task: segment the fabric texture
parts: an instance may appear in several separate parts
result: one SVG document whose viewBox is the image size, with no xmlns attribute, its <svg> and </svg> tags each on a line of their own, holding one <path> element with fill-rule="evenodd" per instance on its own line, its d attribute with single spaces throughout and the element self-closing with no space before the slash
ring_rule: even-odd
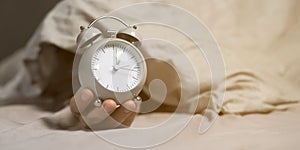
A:
<svg viewBox="0 0 300 150">
<path fill-rule="evenodd" d="M 164 37 L 175 41 L 191 58 L 192 62 L 200 66 L 195 70 L 199 73 L 200 84 L 200 91 L 194 94 L 200 96 L 200 103 L 198 107 L 198 114 L 207 108 L 208 116 L 196 114 L 184 131 L 170 141 L 153 149 L 231 149 L 297 149 L 299 145 L 299 121 L 300 107 L 299 103 L 300 95 L 299 41 L 300 37 L 300 3 L 296 0 L 263 0 L 259 1 L 247 0 L 242 1 L 236 0 L 223 1 L 213 0 L 188 0 L 184 1 L 176 0 L 152 0 L 152 2 L 160 2 L 174 4 L 186 9 L 201 20 L 210 28 L 219 44 L 222 52 L 226 68 L 226 78 L 216 85 L 226 82 L 226 90 L 222 106 L 214 102 L 213 92 L 209 67 L 203 55 L 196 52 L 197 48 L 187 40 L 163 30 L 161 32 L 153 31 L 151 27 L 143 29 L 142 33 L 152 36 Z M 79 26 L 86 26 L 95 18 L 106 14 L 115 9 L 129 4 L 147 1 L 145 0 L 128 0 L 124 1 L 112 0 L 63 0 L 48 14 L 24 49 L 3 61 L 0 66 L 0 95 L 1 105 L 15 100 L 19 102 L 31 100 L 40 106 L 20 105 L 0 106 L 0 144 L 2 149 L 94 149 L 121 149 L 120 147 L 114 146 L 90 132 L 79 130 L 78 121 L 74 119 L 65 102 L 72 96 L 71 81 L 72 62 L 76 48 L 75 40 L 79 32 Z M 135 127 L 151 126 L 165 121 L 172 113 L 153 113 L 145 115 L 138 115 L 133 124 Z M 168 82 L 173 92 L 165 102 L 163 111 L 173 111 L 178 103 L 178 87 L 174 79 L 170 78 Z M 197 134 L 199 123 L 205 119 L 211 119 L 209 115 L 224 113 L 204 135 Z M 40 108 L 45 107 L 51 110 L 61 110 L 53 112 L 45 111 Z M 153 76 L 159 76 L 158 72 L 153 72 Z M 174 19 L 166 15 L 166 19 Z M 189 99 L 185 99 L 185 103 L 189 103 Z M 57 106 L 50 106 L 50 104 L 57 104 Z"/>
<path fill-rule="evenodd" d="M 238 150 L 242 149 L 247 150 L 251 150 L 255 149 L 262 150 L 270 149 L 274 150 L 291 149 L 298 149 L 299 145 L 300 131 L 299 121 L 300 113 L 300 105 L 296 104 L 291 106 L 288 111 L 278 111 L 267 114 L 255 114 L 243 116 L 229 114 L 221 116 L 205 134 L 198 134 L 199 124 L 202 120 L 203 116 L 196 114 L 185 129 L 179 134 L 166 143 L 148 149 L 151 150 L 163 150 L 202 149 L 207 149 Z M 64 130 L 60 130 L 56 128 L 49 128 L 48 124 L 45 124 L 45 118 L 54 118 L 66 119 L 57 113 L 53 113 L 46 111 L 42 111 L 39 107 L 35 107 L 30 105 L 13 105 L 0 108 L 0 144 L 1 148 L 6 150 L 11 149 L 15 150 L 22 149 L 38 150 L 67 149 L 78 150 L 87 149 L 92 150 L 107 149 L 105 150 L 126 149 L 112 144 L 99 137 L 95 133 L 80 130 L 74 131 Z M 138 115 L 133 124 L 134 127 L 147 127 L 156 125 L 163 122 L 170 117 L 171 113 L 153 113 L 145 115 Z"/>
<path fill-rule="evenodd" d="M 275 110 L 283 110 L 287 108 L 285 104 L 298 102 L 300 98 L 299 91 L 299 53 L 297 40 L 299 37 L 299 2 L 291 0 L 287 1 L 270 1 L 266 0 L 259 3 L 255 1 L 228 1 L 224 2 L 212 1 L 152 1 L 175 4 L 189 11 L 207 24 L 215 36 L 221 48 L 226 68 L 226 89 L 225 96 L 222 107 L 213 102 L 208 106 L 214 113 L 219 113 L 220 109 L 224 113 L 248 114 L 249 113 L 266 113 Z M 19 72 L 19 74 L 25 74 L 22 78 L 32 78 L 29 80 L 19 80 L 20 84 L 13 88 L 4 85 L 2 89 L 11 89 L 13 94 L 7 96 L 31 94 L 31 96 L 47 93 L 46 95 L 56 95 L 60 92 L 55 87 L 58 79 L 61 78 L 70 84 L 69 80 L 62 75 L 54 75 L 55 69 L 62 70 L 60 65 L 73 59 L 71 56 L 67 59 L 58 56 L 59 51 L 65 51 L 63 55 L 68 55 L 75 52 L 76 48 L 76 37 L 79 32 L 79 26 L 86 26 L 95 18 L 104 15 L 117 8 L 126 5 L 143 1 L 107 1 L 85 0 L 65 0 L 61 2 L 48 14 L 24 49 L 24 58 L 27 69 Z M 199 77 L 201 85 L 200 92 L 195 94 L 200 96 L 201 100 L 198 109 L 199 113 L 207 106 L 208 100 L 212 100 L 211 93 L 211 80 L 209 66 L 202 54 L 195 53 L 197 48 L 188 43 L 184 40 L 177 40 L 176 37 L 171 37 L 176 40 L 179 46 L 184 47 L 185 52 L 189 55 L 194 63 L 200 65 L 196 70 L 200 73 Z M 172 106 L 176 106 L 178 97 L 173 98 L 167 98 L 165 103 Z M 146 29 L 144 33 L 159 34 L 166 37 L 170 34 L 162 32 L 151 32 L 151 29 Z M 14 91 L 26 82 L 26 86 L 21 86 L 24 90 Z M 71 96 L 71 94 L 65 94 L 61 99 Z M 177 87 L 172 85 L 173 91 L 178 91 Z M 43 54 L 48 60 L 44 61 Z M 55 64 L 57 60 L 61 64 Z M 44 69 L 47 65 L 48 69 Z"/>
<path fill-rule="evenodd" d="M 205 22 L 211 29 L 216 36 L 221 48 L 225 62 L 227 75 L 227 88 L 222 111 L 225 113 L 237 113 L 268 112 L 277 109 L 282 109 L 279 104 L 293 102 L 299 99 L 299 82 L 297 76 L 299 72 L 298 66 L 299 56 L 298 45 L 296 40 L 299 32 L 298 28 L 299 24 L 299 13 L 296 13 L 298 4 L 297 1 L 282 2 L 264 1 L 257 6 L 255 2 L 226 2 L 218 3 L 213 1 L 205 3 L 201 1 L 193 2 L 198 4 L 192 5 L 190 1 L 178 2 L 176 4 L 190 11 Z M 63 1 L 52 11 L 48 15 L 41 25 L 40 29 L 34 36 L 40 38 L 31 43 L 50 43 L 63 49 L 74 52 L 76 48 L 75 38 L 79 32 L 79 26 L 86 25 L 95 18 L 103 15 L 119 7 L 136 1 L 117 2 L 115 1 L 86 1 L 79 0 L 75 1 Z M 204 83 L 202 89 L 210 89 L 210 81 L 208 66 L 204 61 L 198 58 L 204 58 L 196 54 L 193 59 L 201 68 L 201 79 L 200 83 Z M 186 52 L 193 53 L 193 48 L 185 48 Z M 27 49 L 38 46 L 29 44 Z M 179 42 L 178 45 L 187 45 L 189 44 Z M 258 11 L 252 12 L 258 8 L 255 7 L 259 7 Z M 31 57 L 35 55 L 30 54 Z"/>
</svg>

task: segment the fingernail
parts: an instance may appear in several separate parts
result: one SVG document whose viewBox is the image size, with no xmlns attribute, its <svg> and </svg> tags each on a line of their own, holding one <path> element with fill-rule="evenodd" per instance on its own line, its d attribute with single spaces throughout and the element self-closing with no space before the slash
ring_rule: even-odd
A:
<svg viewBox="0 0 300 150">
<path fill-rule="evenodd" d="M 88 101 L 92 99 L 92 97 L 88 92 L 83 90 L 82 92 L 81 90 L 81 100 L 84 101 Z"/>
<path fill-rule="evenodd" d="M 125 105 L 124 103 L 124 111 L 123 109 L 124 113 L 128 113 L 134 111 L 135 107 L 135 103 L 132 101 L 127 101 Z"/>
</svg>

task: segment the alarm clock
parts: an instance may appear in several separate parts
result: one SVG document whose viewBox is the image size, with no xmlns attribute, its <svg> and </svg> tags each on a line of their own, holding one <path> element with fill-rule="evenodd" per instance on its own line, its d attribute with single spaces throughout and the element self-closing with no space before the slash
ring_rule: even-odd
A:
<svg viewBox="0 0 300 150">
<path fill-rule="evenodd" d="M 94 103 L 95 106 L 100 106 L 102 100 L 109 99 L 115 100 L 117 104 L 121 104 L 128 100 L 136 100 L 140 101 L 141 99 L 138 95 L 141 91 L 146 81 L 147 69 L 145 59 L 141 52 L 140 45 L 141 47 L 141 36 L 136 32 L 137 28 L 135 25 L 129 25 L 119 18 L 112 16 L 105 16 L 96 19 L 87 27 L 80 27 L 81 31 L 77 38 L 77 52 L 79 52 L 81 56 L 79 61 L 78 72 L 78 78 L 82 88 L 88 88 L 96 95 Z M 95 23 L 106 19 L 110 19 L 124 26 L 117 30 L 110 29 L 101 25 L 95 26 Z"/>
</svg>

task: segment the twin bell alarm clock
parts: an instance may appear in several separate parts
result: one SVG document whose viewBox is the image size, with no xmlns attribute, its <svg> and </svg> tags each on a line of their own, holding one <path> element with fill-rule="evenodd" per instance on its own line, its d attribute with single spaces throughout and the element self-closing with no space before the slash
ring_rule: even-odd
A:
<svg viewBox="0 0 300 150">
<path fill-rule="evenodd" d="M 129 25 L 119 18 L 112 16 L 106 16 L 95 19 L 88 27 L 80 27 L 81 31 L 77 38 L 77 44 L 78 48 L 76 52 L 81 54 L 78 67 L 78 77 L 81 87 L 91 89 L 95 96 L 94 106 L 100 106 L 102 100 L 109 99 L 116 100 L 117 104 L 121 104 L 128 100 L 142 100 L 138 95 L 142 89 L 145 83 L 147 73 L 147 69 L 145 59 L 140 50 L 141 41 L 141 37 L 136 31 L 137 27 Z M 114 20 L 115 23 L 119 23 L 122 27 L 120 29 L 116 30 L 109 29 L 109 26 L 107 27 L 102 26 L 100 21 L 104 21 L 105 20 Z M 95 25 L 97 21 L 98 26 Z"/>
</svg>

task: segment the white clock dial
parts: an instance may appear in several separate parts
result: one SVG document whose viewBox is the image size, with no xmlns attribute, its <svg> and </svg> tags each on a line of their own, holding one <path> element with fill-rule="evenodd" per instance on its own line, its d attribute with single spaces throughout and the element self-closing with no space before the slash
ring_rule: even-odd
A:
<svg viewBox="0 0 300 150">
<path fill-rule="evenodd" d="M 130 44 L 126 42 L 120 41 L 110 41 L 103 47 L 99 47 L 96 51 L 92 58 L 91 64 L 91 68 L 94 76 L 100 85 L 109 90 L 115 92 L 127 92 L 131 90 L 137 86 L 141 81 L 143 77 L 143 73 L 145 68 L 143 66 L 144 60 L 137 48 Z"/>
</svg>

